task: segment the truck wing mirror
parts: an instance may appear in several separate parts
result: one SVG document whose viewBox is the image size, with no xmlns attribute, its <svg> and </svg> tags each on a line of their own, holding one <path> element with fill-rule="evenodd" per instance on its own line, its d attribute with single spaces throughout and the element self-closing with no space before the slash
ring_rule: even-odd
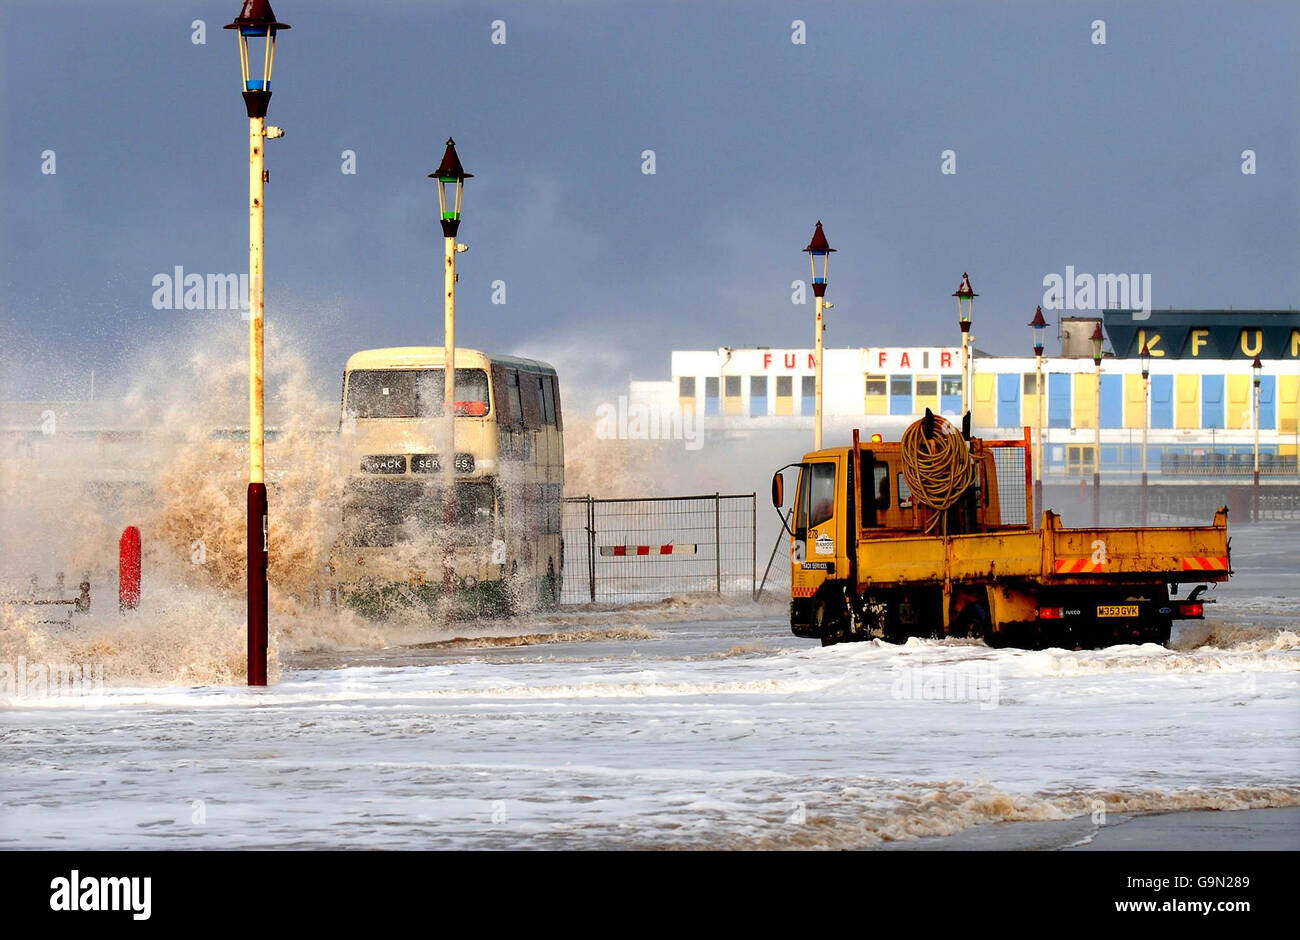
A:
<svg viewBox="0 0 1300 940">
<path fill-rule="evenodd" d="M 776 509 L 780 509 L 784 506 L 783 477 L 782 473 L 778 471 L 772 478 L 772 488 L 771 492 L 773 505 Z"/>
</svg>

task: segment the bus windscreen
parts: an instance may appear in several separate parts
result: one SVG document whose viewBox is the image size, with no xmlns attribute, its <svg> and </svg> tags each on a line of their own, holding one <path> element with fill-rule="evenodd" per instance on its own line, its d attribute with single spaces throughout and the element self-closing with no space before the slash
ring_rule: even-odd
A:
<svg viewBox="0 0 1300 940">
<path fill-rule="evenodd" d="M 358 418 L 417 418 L 442 416 L 445 375 L 443 368 L 415 370 L 384 369 L 356 370 L 349 374 L 346 410 Z M 484 369 L 458 369 L 456 373 L 456 415 L 484 417 L 489 411 L 488 375 Z"/>
</svg>

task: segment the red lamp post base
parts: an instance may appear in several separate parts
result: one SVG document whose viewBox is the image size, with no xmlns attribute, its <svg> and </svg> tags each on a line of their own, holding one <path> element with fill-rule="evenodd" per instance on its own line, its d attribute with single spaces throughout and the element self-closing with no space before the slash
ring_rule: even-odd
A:
<svg viewBox="0 0 1300 940">
<path fill-rule="evenodd" d="M 247 497 L 247 680 L 249 686 L 265 686 L 267 682 L 268 638 L 268 570 L 269 564 L 267 491 L 264 483 L 249 483 Z"/>
</svg>

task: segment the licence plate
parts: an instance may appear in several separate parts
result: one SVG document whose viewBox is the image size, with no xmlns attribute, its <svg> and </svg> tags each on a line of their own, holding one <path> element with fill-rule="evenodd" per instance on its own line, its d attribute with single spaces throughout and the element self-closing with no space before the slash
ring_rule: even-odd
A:
<svg viewBox="0 0 1300 940">
<path fill-rule="evenodd" d="M 1135 617 L 1139 616 L 1139 609 L 1138 605 L 1103 605 L 1097 607 L 1097 617 L 1102 618 Z"/>
</svg>

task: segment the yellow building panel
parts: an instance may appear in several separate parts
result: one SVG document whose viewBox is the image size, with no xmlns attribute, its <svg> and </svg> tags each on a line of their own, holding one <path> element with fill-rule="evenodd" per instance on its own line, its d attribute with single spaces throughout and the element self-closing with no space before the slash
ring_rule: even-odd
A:
<svg viewBox="0 0 1300 940">
<path fill-rule="evenodd" d="M 1039 419 L 1039 403 L 1037 397 L 1032 390 L 1036 377 L 1036 373 L 1025 373 L 1021 378 L 1021 426 L 1037 428 Z M 1047 416 L 1047 403 L 1045 393 L 1041 402 L 1043 423 L 1046 424 Z M 1046 383 L 1046 375 L 1044 375 L 1044 386 Z M 1026 380 L 1030 383 L 1027 387 Z"/>
<path fill-rule="evenodd" d="M 775 400 L 775 415 L 793 415 L 793 397 L 788 395 L 784 396 L 778 395 Z"/>
<path fill-rule="evenodd" d="M 1094 372 L 1081 372 L 1074 375 L 1073 388 L 1073 421 L 1072 426 L 1077 429 L 1084 428 L 1094 428 L 1096 424 L 1096 409 L 1097 377 Z"/>
<path fill-rule="evenodd" d="M 1146 422 L 1146 397 L 1144 391 L 1144 382 L 1140 374 L 1125 374 L 1124 379 L 1124 428 L 1142 428 Z"/>
<path fill-rule="evenodd" d="M 1196 374 L 1180 374 L 1176 376 L 1175 428 L 1182 428 L 1196 429 L 1200 427 L 1199 416 L 1200 408 L 1199 393 L 1200 376 Z"/>
<path fill-rule="evenodd" d="M 1227 400 L 1225 404 L 1225 427 L 1229 429 L 1242 429 L 1251 427 L 1253 408 L 1252 394 L 1253 390 L 1251 376 L 1244 375 L 1228 375 L 1226 385 Z"/>
<path fill-rule="evenodd" d="M 888 377 L 884 375 L 866 375 L 865 382 L 864 415 L 887 415 L 889 411 L 888 386 Z"/>
<path fill-rule="evenodd" d="M 915 413 L 922 414 L 927 407 L 936 414 L 940 412 L 939 403 L 939 377 L 935 375 L 918 375 L 915 380 L 914 407 Z"/>
<path fill-rule="evenodd" d="M 975 373 L 972 389 L 972 422 L 974 426 L 983 427 L 993 427 L 997 426 L 996 375 L 983 373 Z"/>
<path fill-rule="evenodd" d="M 1283 434 L 1296 434 L 1300 420 L 1300 376 L 1290 375 L 1279 375 L 1277 381 L 1277 400 L 1276 404 L 1278 421 L 1278 433 Z"/>
<path fill-rule="evenodd" d="M 742 396 L 725 396 L 723 400 L 723 414 L 729 416 L 737 416 L 743 414 L 742 401 Z"/>
</svg>

